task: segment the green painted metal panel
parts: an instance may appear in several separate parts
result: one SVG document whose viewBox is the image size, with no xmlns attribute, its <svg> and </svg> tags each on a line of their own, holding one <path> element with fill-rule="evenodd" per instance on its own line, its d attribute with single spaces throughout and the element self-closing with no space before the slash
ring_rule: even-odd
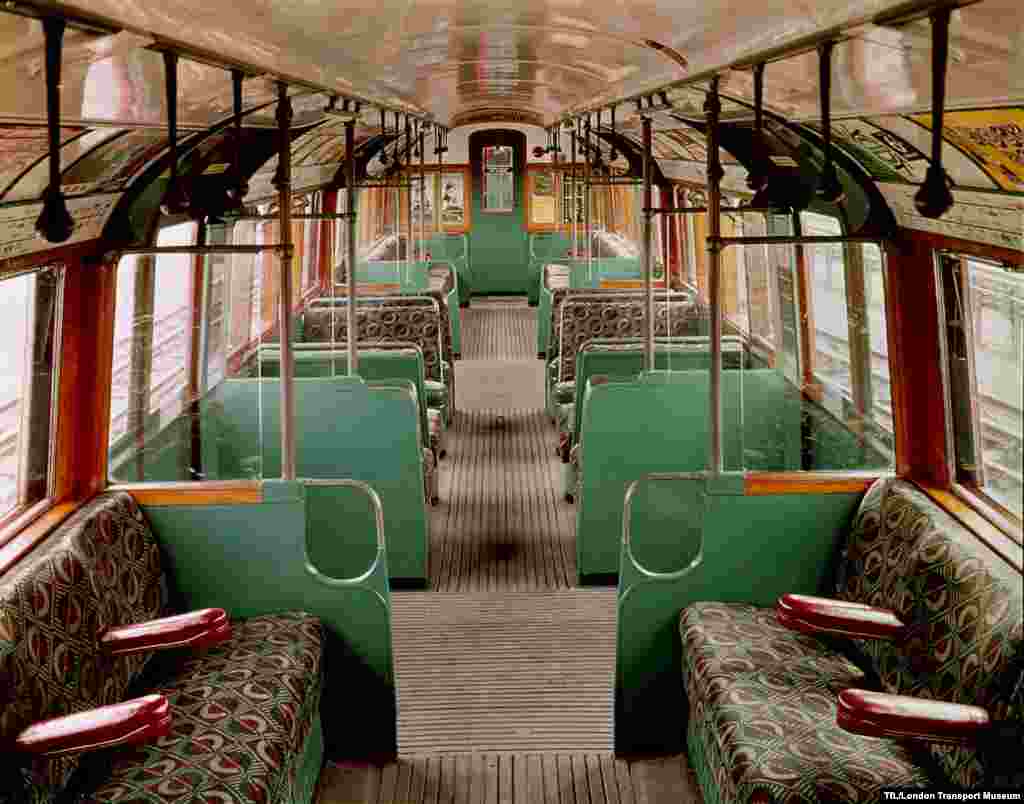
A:
<svg viewBox="0 0 1024 804">
<path fill-rule="evenodd" d="M 537 350 L 538 356 L 542 357 L 546 355 L 550 339 L 551 311 L 553 301 L 551 292 L 545 287 L 541 286 L 539 293 L 539 300 L 537 314 Z"/>
<path fill-rule="evenodd" d="M 460 305 L 468 301 L 472 284 L 472 279 L 470 263 L 469 238 L 464 234 L 455 235 L 439 233 L 430 237 L 428 241 L 428 249 L 432 262 L 446 262 L 452 266 L 456 274 L 456 285 Z"/>
<path fill-rule="evenodd" d="M 529 234 L 528 241 L 529 264 L 528 269 L 528 300 L 531 305 L 538 305 L 543 279 L 543 268 L 545 264 L 564 262 L 571 244 L 570 240 L 564 233 L 557 231 L 551 232 L 535 232 Z"/>
<path fill-rule="evenodd" d="M 644 355 L 642 345 L 638 340 L 636 349 L 625 349 L 620 346 L 613 350 L 601 347 L 602 339 L 596 339 L 591 346 L 585 346 L 577 352 L 575 375 L 576 379 L 575 414 L 573 420 L 573 434 L 577 438 L 581 430 L 585 389 L 592 376 L 601 375 L 613 380 L 633 380 L 644 370 Z M 655 341 L 655 369 L 677 371 L 710 368 L 710 352 L 681 347 L 674 348 L 660 338 Z M 747 353 L 738 347 L 734 351 L 729 343 L 723 343 L 723 367 L 727 369 L 746 368 Z"/>
<path fill-rule="evenodd" d="M 413 385 L 407 381 L 378 384 L 345 377 L 297 378 L 294 382 L 296 419 L 296 452 L 297 474 L 304 478 L 350 478 L 368 483 L 382 499 L 388 548 L 388 562 L 391 578 L 423 584 L 427 581 L 428 530 L 429 522 L 425 506 L 422 455 L 423 443 Z M 263 476 L 280 476 L 280 392 L 278 379 L 228 380 L 223 385 L 221 417 L 209 425 L 227 435 L 218 436 L 218 444 L 228 440 L 232 459 L 261 463 Z"/>
<path fill-rule="evenodd" d="M 709 371 L 652 372 L 636 381 L 586 387 L 580 434 L 582 457 L 582 484 L 577 506 L 577 567 L 582 581 L 589 576 L 609 576 L 618 572 L 623 496 L 629 483 L 646 474 L 657 472 L 693 472 L 707 467 Z M 728 469 L 751 468 L 767 470 L 800 469 L 800 404 L 786 393 L 785 381 L 776 371 L 766 370 L 722 372 L 722 421 L 724 466 Z"/>
<path fill-rule="evenodd" d="M 416 390 L 420 417 L 420 428 L 424 446 L 429 446 L 429 436 L 423 359 L 422 354 L 410 355 L 394 350 L 360 350 L 358 357 L 359 377 L 369 381 L 408 380 L 413 383 Z M 348 375 L 348 355 L 346 350 L 315 348 L 322 344 L 301 344 L 294 344 L 294 376 L 298 378 L 344 376 Z M 259 376 L 263 378 L 280 378 L 280 349 L 274 345 L 259 349 Z"/>
<path fill-rule="evenodd" d="M 358 283 L 399 283 L 402 294 L 418 294 L 426 292 L 429 288 L 428 262 L 387 261 L 383 260 L 367 260 L 357 262 L 356 277 Z"/>
<path fill-rule="evenodd" d="M 519 174 L 516 178 L 517 187 L 515 208 L 513 212 L 489 213 L 481 212 L 481 196 L 478 179 L 474 179 L 472 197 L 472 228 L 469 236 L 471 260 L 471 285 L 465 298 L 473 294 L 481 295 L 494 293 L 511 294 L 527 294 L 529 290 L 529 263 L 527 233 L 523 224 L 523 176 Z"/>
<path fill-rule="evenodd" d="M 322 706 L 328 751 L 332 756 L 392 755 L 396 749 L 396 709 L 386 562 L 377 564 L 369 576 L 356 585 L 339 585 L 310 571 L 307 557 L 320 556 L 331 563 L 331 551 L 352 549 L 352 557 L 334 565 L 340 570 L 350 565 L 365 571 L 371 562 L 358 568 L 359 560 L 372 552 L 375 536 L 370 510 L 347 497 L 334 499 L 332 516 L 316 515 L 317 531 L 308 532 L 306 489 L 297 482 L 267 481 L 263 503 L 246 505 L 143 507 L 156 532 L 183 608 L 224 607 L 232 617 L 241 618 L 298 609 L 320 617 L 329 634 L 325 659 L 327 683 Z M 333 543 L 329 552 L 320 548 L 321 539 Z M 333 522 L 329 529 L 319 529 L 322 519 Z"/>
<path fill-rule="evenodd" d="M 697 601 L 745 602 L 770 607 L 783 593 L 824 594 L 831 580 L 834 559 L 859 502 L 860 494 L 748 496 L 709 489 L 701 527 L 702 560 L 687 576 L 673 580 L 654 579 L 641 572 L 623 555 L 618 594 L 618 619 L 615 730 L 616 751 L 627 753 L 673 753 L 683 750 L 688 707 L 680 673 L 681 653 L 678 619 L 681 609 Z M 685 567 L 695 555 L 697 538 L 684 523 L 694 518 L 694 494 L 662 492 L 636 496 L 631 514 L 633 551 L 650 569 L 665 572 Z M 742 485 L 742 474 L 734 475 Z"/>
</svg>

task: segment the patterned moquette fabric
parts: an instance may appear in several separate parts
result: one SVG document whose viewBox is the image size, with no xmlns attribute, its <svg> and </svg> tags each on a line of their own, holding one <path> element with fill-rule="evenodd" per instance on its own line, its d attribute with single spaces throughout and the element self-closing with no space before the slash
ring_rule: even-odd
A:
<svg viewBox="0 0 1024 804">
<path fill-rule="evenodd" d="M 1024 721 L 1024 647 L 1022 641 L 1022 577 L 916 487 L 904 481 L 879 481 L 871 488 L 862 503 L 839 564 L 836 591 L 838 597 L 893 610 L 910 629 L 910 637 L 902 642 L 857 641 L 857 646 L 888 692 L 985 707 L 994 719 Z M 1003 764 L 997 749 L 993 763 L 987 763 L 984 755 L 973 749 L 931 745 L 931 750 L 951 782 L 967 788 L 985 783 L 986 764 Z M 1010 753 L 1020 753 L 1020 744 L 1005 746 Z"/>
<path fill-rule="evenodd" d="M 865 686 L 864 673 L 840 653 L 818 641 L 778 625 L 772 610 L 743 604 L 701 602 L 684 609 L 679 620 L 683 651 L 682 673 L 690 705 L 689 736 L 695 761 L 705 762 L 705 777 L 713 780 L 720 801 L 769 803 L 824 802 L 849 804 L 881 801 L 881 788 L 891 786 L 924 787 L 931 781 L 909 750 L 895 741 L 847 733 L 836 724 L 836 697 L 843 688 Z"/>
<path fill-rule="evenodd" d="M 585 342 L 598 338 L 628 338 L 641 337 L 646 327 L 646 304 L 642 299 L 619 300 L 577 300 L 570 297 L 562 306 L 558 380 L 563 381 L 575 380 L 576 354 Z M 655 301 L 655 337 L 676 336 L 692 336 L 706 334 L 708 330 L 707 311 L 687 298 L 679 301 Z"/>
<path fill-rule="evenodd" d="M 405 300 L 394 298 L 386 305 L 358 303 L 356 314 L 360 342 L 374 343 L 380 341 L 405 341 L 415 343 L 423 352 L 426 378 L 442 380 L 441 356 L 440 315 L 431 300 L 410 300 L 416 304 L 404 304 Z M 346 307 L 342 306 L 310 309 L 304 315 L 304 341 L 309 342 L 340 342 L 348 340 Z"/>
<path fill-rule="evenodd" d="M 295 800 L 300 762 L 296 761 L 319 714 L 322 674 L 323 627 L 318 619 L 306 613 L 297 612 L 251 618 L 233 624 L 233 639 L 204 653 L 162 654 L 160 665 L 154 667 L 153 691 L 168 696 L 172 713 L 172 734 L 148 744 L 113 750 L 93 760 L 105 779 L 97 789 L 79 791 L 79 802 L 225 802 L 289 802 Z M 164 656 L 174 659 L 163 666 Z"/>
<path fill-rule="evenodd" d="M 636 301 L 643 304 L 646 295 L 639 291 L 612 289 L 573 289 L 566 287 L 552 288 L 552 294 L 549 336 L 549 354 L 557 356 L 560 352 L 562 314 L 561 307 L 565 302 L 627 302 Z M 665 290 L 661 289 L 660 301 L 679 302 L 694 301 L 693 294 L 686 290 L 674 290 L 666 299 Z M 620 337 L 616 335 L 604 335 L 603 337 Z"/>
<path fill-rule="evenodd" d="M 109 493 L 96 498 L 77 512 L 48 537 L 44 544 L 16 565 L 0 580 L 0 740 L 11 738 L 33 722 L 120 702 L 147 662 L 150 654 L 113 658 L 98 652 L 98 636 L 109 627 L 148 620 L 161 615 L 161 566 L 157 543 L 138 506 L 127 493 Z M 24 773 L 40 800 L 61 790 L 79 763 L 78 755 L 51 760 L 37 759 L 28 766 L 15 770 L 5 757 L 0 773 Z"/>
</svg>

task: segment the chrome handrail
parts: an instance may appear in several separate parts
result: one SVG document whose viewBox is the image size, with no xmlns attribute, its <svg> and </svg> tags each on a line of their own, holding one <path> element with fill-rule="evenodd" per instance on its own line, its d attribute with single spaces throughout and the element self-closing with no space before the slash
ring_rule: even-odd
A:
<svg viewBox="0 0 1024 804">
<path fill-rule="evenodd" d="M 335 479 L 303 478 L 298 481 L 304 486 L 339 487 L 348 487 L 355 488 L 365 493 L 374 508 L 377 550 L 373 560 L 363 573 L 349 578 L 335 578 L 322 573 L 310 560 L 307 543 L 303 539 L 303 558 L 306 571 L 317 581 L 332 588 L 352 588 L 361 586 L 374 574 L 385 559 L 386 550 L 382 504 L 378 495 L 370 485 L 362 481 L 351 479 Z"/>
<path fill-rule="evenodd" d="M 640 563 L 635 556 L 632 549 L 631 517 L 633 498 L 640 484 L 654 480 L 706 480 L 708 476 L 707 472 L 687 472 L 683 473 L 654 473 L 645 475 L 633 481 L 627 489 L 624 500 L 623 513 L 623 545 L 626 556 L 633 568 L 647 579 L 655 581 L 672 581 L 681 579 L 698 567 L 703 562 L 704 548 L 704 530 L 702 525 L 697 552 L 689 564 L 681 569 L 667 572 L 651 570 Z"/>
</svg>

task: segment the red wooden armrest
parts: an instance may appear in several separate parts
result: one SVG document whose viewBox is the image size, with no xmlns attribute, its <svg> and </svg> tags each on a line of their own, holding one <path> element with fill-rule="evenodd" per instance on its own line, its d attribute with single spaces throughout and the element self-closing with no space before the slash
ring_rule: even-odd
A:
<svg viewBox="0 0 1024 804">
<path fill-rule="evenodd" d="M 776 618 L 779 623 L 789 628 L 809 635 L 832 634 L 854 638 L 893 640 L 901 639 L 905 632 L 905 626 L 892 611 L 847 601 L 793 594 L 784 594 L 778 601 L 776 607 Z"/>
<path fill-rule="evenodd" d="M 934 742 L 954 744 L 974 743 L 989 729 L 991 724 L 986 710 L 980 707 L 856 689 L 846 689 L 839 693 L 836 723 L 845 730 L 867 736 L 922 739 Z"/>
<path fill-rule="evenodd" d="M 142 743 L 170 734 L 171 718 L 168 700 L 164 695 L 151 694 L 123 702 L 69 715 L 38 722 L 26 728 L 15 737 L 13 748 L 17 752 L 43 756 L 55 756 L 116 746 Z"/>
<path fill-rule="evenodd" d="M 99 637 L 101 648 L 108 654 L 118 655 L 180 647 L 204 647 L 218 644 L 230 639 L 232 631 L 226 612 L 219 608 L 199 610 L 187 613 L 109 629 Z"/>
</svg>

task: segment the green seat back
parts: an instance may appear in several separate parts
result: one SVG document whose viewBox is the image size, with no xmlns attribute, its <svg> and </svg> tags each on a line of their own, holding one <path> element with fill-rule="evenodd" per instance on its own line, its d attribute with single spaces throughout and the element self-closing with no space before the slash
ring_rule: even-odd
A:
<svg viewBox="0 0 1024 804">
<path fill-rule="evenodd" d="M 578 572 L 582 578 L 617 574 L 624 496 L 629 483 L 649 473 L 700 471 L 708 466 L 708 370 L 650 372 L 631 382 L 587 386 L 579 435 L 581 442 L 581 483 L 577 509 L 577 534 Z M 722 408 L 723 454 L 725 469 L 789 470 L 800 469 L 800 403 L 778 371 L 766 370 L 722 372 Z"/>
<path fill-rule="evenodd" d="M 423 442 L 413 384 L 409 380 L 372 382 L 347 377 L 297 378 L 294 382 L 296 421 L 296 467 L 299 478 L 348 478 L 365 481 L 377 492 L 383 505 L 389 577 L 425 582 L 428 536 L 428 520 L 425 506 L 422 456 Z M 280 413 L 280 385 L 277 379 L 226 380 L 221 386 L 219 420 L 209 423 L 220 431 L 216 439 L 226 463 L 232 461 L 258 466 L 264 477 L 281 476 Z"/>
<path fill-rule="evenodd" d="M 420 425 L 425 445 L 429 445 L 429 435 L 427 413 L 427 400 L 424 383 L 424 370 L 422 353 L 414 345 L 409 347 L 384 350 L 376 349 L 360 349 L 358 356 L 359 376 L 368 381 L 405 380 L 412 382 L 416 391 L 420 417 Z M 348 375 L 348 355 L 342 343 L 338 349 L 318 348 L 321 344 L 296 344 L 294 350 L 295 378 L 343 376 Z M 280 376 L 280 349 L 275 345 L 260 348 L 259 356 L 260 378 L 276 378 Z"/>
</svg>

